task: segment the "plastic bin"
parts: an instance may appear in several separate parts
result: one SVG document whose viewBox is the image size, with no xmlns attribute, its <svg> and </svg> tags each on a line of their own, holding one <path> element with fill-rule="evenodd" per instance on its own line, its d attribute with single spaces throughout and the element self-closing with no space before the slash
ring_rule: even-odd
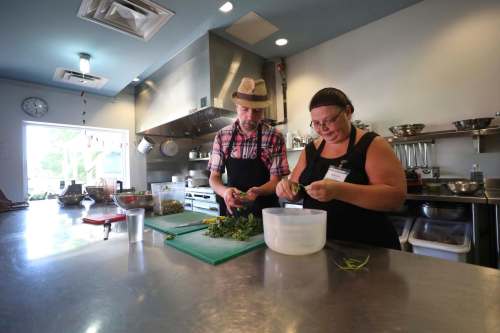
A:
<svg viewBox="0 0 500 333">
<path fill-rule="evenodd" d="M 395 228 L 399 236 L 399 240 L 401 245 L 401 249 L 404 251 L 411 251 L 411 247 L 408 241 L 410 230 L 414 221 L 414 217 L 399 216 L 394 215 L 390 215 L 388 218 Z"/>
<path fill-rule="evenodd" d="M 467 256 L 471 249 L 470 230 L 470 223 L 455 221 L 457 222 L 429 219 L 421 218 L 417 218 L 409 236 L 409 241 L 413 249 L 413 253 L 430 256 L 443 259 L 460 262 L 467 262 Z"/>
<path fill-rule="evenodd" d="M 170 183 L 172 182 L 166 182 L 164 183 L 151 183 L 152 192 L 154 203 L 154 212 L 158 214 L 163 214 L 163 208 L 162 202 L 169 200 L 174 200 L 179 201 L 183 206 L 185 202 L 185 182 Z"/>
</svg>

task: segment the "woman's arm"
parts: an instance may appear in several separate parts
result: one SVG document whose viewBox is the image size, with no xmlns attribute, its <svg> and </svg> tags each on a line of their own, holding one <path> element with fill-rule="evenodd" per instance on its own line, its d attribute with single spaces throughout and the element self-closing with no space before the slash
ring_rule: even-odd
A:
<svg viewBox="0 0 500 333">
<path fill-rule="evenodd" d="M 362 185 L 339 182 L 332 180 L 323 180 L 312 183 L 308 188 L 308 194 L 312 197 L 320 201 L 329 201 L 333 199 L 340 200 L 367 209 L 379 211 L 394 211 L 401 207 L 406 198 L 406 181 L 404 171 L 400 163 L 389 144 L 381 137 L 376 137 L 372 142 L 368 148 L 366 157 L 365 170 L 369 179 L 369 185 Z"/>
</svg>

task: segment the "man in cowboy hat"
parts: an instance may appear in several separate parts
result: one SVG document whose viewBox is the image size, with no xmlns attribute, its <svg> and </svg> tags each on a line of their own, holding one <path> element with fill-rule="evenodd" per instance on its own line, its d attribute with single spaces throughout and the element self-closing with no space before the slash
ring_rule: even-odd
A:
<svg viewBox="0 0 500 333">
<path fill-rule="evenodd" d="M 213 189 L 220 197 L 221 215 L 232 214 L 239 208 L 244 208 L 245 212 L 260 216 L 263 208 L 280 206 L 276 194 L 274 189 L 283 176 L 290 174 L 286 154 L 286 148 L 282 134 L 277 130 L 263 123 L 264 109 L 270 105 L 264 80 L 260 79 L 243 78 L 237 91 L 233 93 L 233 100 L 236 105 L 237 119 L 233 124 L 225 127 L 218 132 L 214 140 L 212 154 L 207 168 L 211 171 L 210 184 Z M 228 184 L 224 185 L 221 178 L 225 168 L 227 170 Z"/>
</svg>

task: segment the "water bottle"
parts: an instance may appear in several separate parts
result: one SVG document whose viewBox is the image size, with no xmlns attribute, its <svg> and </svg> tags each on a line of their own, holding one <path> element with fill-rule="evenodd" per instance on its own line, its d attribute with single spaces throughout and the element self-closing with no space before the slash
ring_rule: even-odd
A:
<svg viewBox="0 0 500 333">
<path fill-rule="evenodd" d="M 480 164 L 473 164 L 473 166 L 470 172 L 470 177 L 471 181 L 474 181 L 482 185 L 484 181 L 484 176 L 482 171 L 480 170 L 479 165 Z"/>
</svg>

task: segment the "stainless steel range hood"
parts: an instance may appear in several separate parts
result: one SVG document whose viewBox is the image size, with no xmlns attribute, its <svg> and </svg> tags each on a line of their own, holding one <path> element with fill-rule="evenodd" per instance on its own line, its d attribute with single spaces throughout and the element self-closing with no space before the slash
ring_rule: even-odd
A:
<svg viewBox="0 0 500 333">
<path fill-rule="evenodd" d="M 186 48 L 144 81 L 136 90 L 136 127 L 138 134 L 151 135 L 159 135 L 169 137 L 183 137 L 204 135 L 216 131 L 232 122 L 236 116 L 235 107 L 231 98 L 232 92 L 236 90 L 242 77 L 247 76 L 255 78 L 262 78 L 265 63 L 264 59 L 211 33 L 207 33 Z M 274 81 L 269 85 L 270 96 L 274 96 Z M 276 109 L 275 101 L 270 110 Z"/>
</svg>

